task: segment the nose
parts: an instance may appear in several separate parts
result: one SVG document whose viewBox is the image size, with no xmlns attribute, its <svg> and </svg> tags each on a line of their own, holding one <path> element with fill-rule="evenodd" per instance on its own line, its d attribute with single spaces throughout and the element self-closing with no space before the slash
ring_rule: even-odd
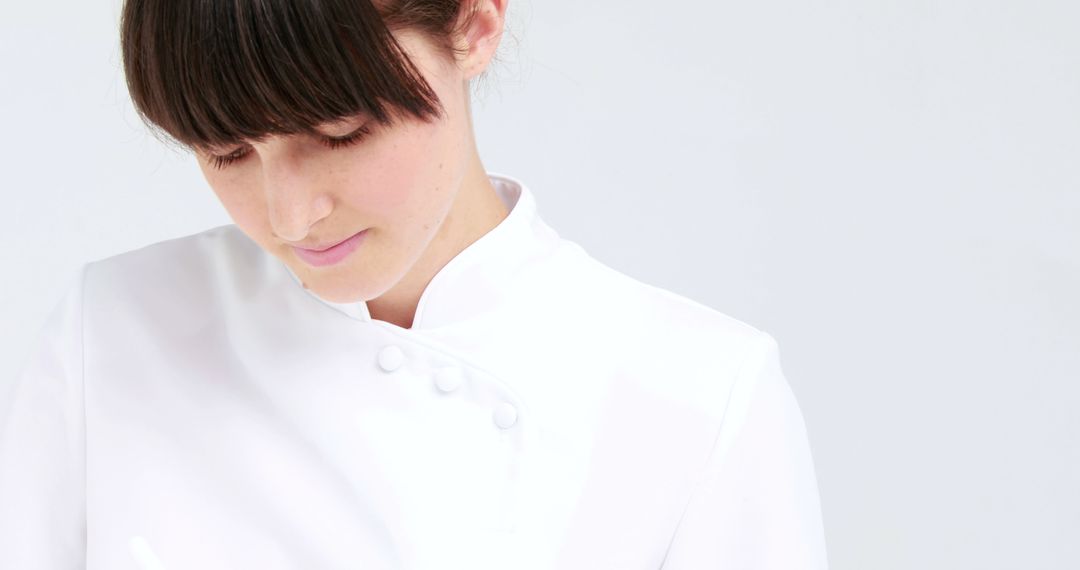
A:
<svg viewBox="0 0 1080 570">
<path fill-rule="evenodd" d="M 292 242 L 301 241 L 306 237 L 311 227 L 330 214 L 334 203 L 324 189 L 325 180 L 317 174 L 312 160 L 306 160 L 302 150 L 294 150 L 287 144 L 267 144 L 262 150 L 263 184 L 267 213 L 273 233 L 281 239 Z"/>
</svg>

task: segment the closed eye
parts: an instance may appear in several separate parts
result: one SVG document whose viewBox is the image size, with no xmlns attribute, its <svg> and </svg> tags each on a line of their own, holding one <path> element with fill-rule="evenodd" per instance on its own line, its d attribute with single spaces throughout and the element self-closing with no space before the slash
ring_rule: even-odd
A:
<svg viewBox="0 0 1080 570">
<path fill-rule="evenodd" d="M 329 148 L 336 149 L 358 143 L 371 133 L 371 128 L 367 123 L 348 134 L 334 137 L 322 135 L 317 136 L 320 142 Z M 249 145 L 244 145 L 224 155 L 205 153 L 211 166 L 216 169 L 222 169 L 246 157 L 253 148 Z"/>
</svg>

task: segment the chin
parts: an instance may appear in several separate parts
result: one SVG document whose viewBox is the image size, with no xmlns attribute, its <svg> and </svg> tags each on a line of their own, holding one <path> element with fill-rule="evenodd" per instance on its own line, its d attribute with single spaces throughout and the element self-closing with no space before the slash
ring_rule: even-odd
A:
<svg viewBox="0 0 1080 570">
<path fill-rule="evenodd" d="M 362 295 L 320 295 L 321 298 L 334 303 L 345 304 L 351 304 L 365 302 L 368 300 Z"/>
<path fill-rule="evenodd" d="M 293 271 L 300 279 L 305 289 L 323 299 L 335 303 L 353 303 L 367 300 L 375 296 L 371 294 L 368 287 L 358 286 L 359 278 L 348 278 L 343 275 L 321 275 L 311 272 L 309 267 L 294 267 Z"/>
<path fill-rule="evenodd" d="M 302 281 L 312 293 L 327 301 L 339 303 L 350 303 L 364 301 L 374 297 L 366 287 L 357 286 L 356 280 L 344 281 L 337 277 L 325 278 L 321 279 L 317 276 L 307 275 Z"/>
<path fill-rule="evenodd" d="M 325 300 L 335 303 L 355 303 L 368 300 L 368 296 L 364 294 L 364 291 L 353 288 L 332 287 L 322 286 L 319 284 L 309 282 L 305 280 L 304 282 L 307 289 L 312 293 Z"/>
</svg>

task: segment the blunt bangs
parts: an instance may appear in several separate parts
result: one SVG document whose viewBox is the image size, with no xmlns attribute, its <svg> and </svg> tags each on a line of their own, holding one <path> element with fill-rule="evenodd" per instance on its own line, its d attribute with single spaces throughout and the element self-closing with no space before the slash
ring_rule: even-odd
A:
<svg viewBox="0 0 1080 570">
<path fill-rule="evenodd" d="M 258 140 L 269 134 L 309 133 L 319 124 L 364 112 L 382 124 L 392 123 L 396 109 L 425 120 L 442 115 L 443 109 L 434 91 L 397 43 L 371 0 L 126 0 L 121 17 L 121 40 L 127 85 L 137 111 L 152 130 L 191 148 L 236 144 L 242 140 Z"/>
</svg>

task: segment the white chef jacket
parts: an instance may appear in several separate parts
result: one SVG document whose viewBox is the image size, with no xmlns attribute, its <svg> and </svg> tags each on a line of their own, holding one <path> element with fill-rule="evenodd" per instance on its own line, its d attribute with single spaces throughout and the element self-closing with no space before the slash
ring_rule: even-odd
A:
<svg viewBox="0 0 1080 570">
<path fill-rule="evenodd" d="M 0 410 L 0 568 L 57 570 L 564 569 L 600 570 L 825 569 L 826 553 L 817 487 L 803 418 L 780 367 L 776 342 L 770 334 L 677 294 L 639 282 L 600 263 L 542 222 L 531 190 L 513 177 L 488 173 L 510 215 L 445 265 L 423 291 L 411 329 L 371 318 L 364 303 L 329 303 L 306 289 L 291 270 L 230 224 L 84 264 L 39 334 L 37 343 Z"/>
</svg>

